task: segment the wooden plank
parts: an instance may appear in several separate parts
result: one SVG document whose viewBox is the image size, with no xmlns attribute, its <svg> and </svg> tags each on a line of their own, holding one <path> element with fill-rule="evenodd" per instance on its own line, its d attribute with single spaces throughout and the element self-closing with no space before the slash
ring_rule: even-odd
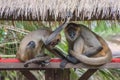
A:
<svg viewBox="0 0 120 80">
<path fill-rule="evenodd" d="M 54 80 L 54 70 L 52 69 L 49 69 L 45 70 L 45 80 Z"/>
<path fill-rule="evenodd" d="M 51 63 L 44 67 L 42 67 L 39 65 L 35 64 L 31 64 L 27 67 L 24 67 L 24 63 L 0 63 L 0 70 L 21 70 L 19 69 L 24 70 L 37 70 L 49 68 L 60 68 L 59 64 L 60 66 L 60 63 L 58 62 L 56 63 Z M 113 68 L 117 69 L 120 68 L 120 63 L 108 63 L 104 65 L 100 66 L 96 66 L 95 68 L 95 66 L 91 66 L 85 65 L 81 63 L 74 65 L 70 63 L 68 63 L 65 68 L 86 68 L 90 69 L 88 68 L 93 69 L 98 69 L 109 68 Z"/>
<path fill-rule="evenodd" d="M 97 69 L 110 68 L 118 68 L 119 70 L 120 66 L 120 63 L 109 63 L 99 66 L 90 66 L 80 63 L 75 65 L 70 63 L 68 63 L 65 68 L 82 68 L 93 69 Z M 59 67 L 60 63 L 51 63 L 47 66 L 44 67 L 47 68 L 61 68 Z"/>
<path fill-rule="evenodd" d="M 70 69 L 64 69 L 64 71 L 63 75 L 64 79 L 62 80 L 70 80 Z"/>
<path fill-rule="evenodd" d="M 70 70 L 68 69 L 63 69 L 65 70 L 58 68 L 53 68 L 55 69 L 51 68 L 53 69 L 46 69 L 45 74 L 45 80 L 70 80 Z"/>
<path fill-rule="evenodd" d="M 64 71 L 63 73 L 63 70 L 58 68 L 59 69 L 54 69 L 54 80 L 64 80 L 63 75 Z M 67 77 L 67 76 L 66 75 L 66 77 Z M 47 79 L 46 78 L 46 80 L 47 80 Z"/>
<path fill-rule="evenodd" d="M 65 70 L 61 69 L 55 69 L 55 75 L 54 73 L 55 77 L 54 80 L 70 80 L 70 69 L 63 69 Z"/>
<path fill-rule="evenodd" d="M 87 80 L 99 69 L 89 69 L 77 80 Z"/>
<path fill-rule="evenodd" d="M 5 80 L 5 77 L 7 77 L 1 74 L 1 69 L 0 71 L 0 80 Z"/>
<path fill-rule="evenodd" d="M 20 70 L 21 73 L 29 80 L 37 80 L 37 79 L 30 71 L 26 70 Z"/>
</svg>

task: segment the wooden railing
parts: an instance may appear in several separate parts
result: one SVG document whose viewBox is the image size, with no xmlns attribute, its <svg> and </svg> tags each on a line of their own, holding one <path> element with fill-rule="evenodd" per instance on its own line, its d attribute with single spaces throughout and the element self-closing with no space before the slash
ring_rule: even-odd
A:
<svg viewBox="0 0 120 80">
<path fill-rule="evenodd" d="M 32 74 L 29 70 L 45 70 L 45 80 L 70 80 L 70 68 L 85 68 L 89 70 L 85 72 L 79 79 L 80 80 L 88 80 L 89 77 L 93 74 L 99 69 L 110 68 L 120 68 L 120 63 L 118 62 L 113 62 L 109 63 L 99 66 L 89 66 L 82 63 L 81 63 L 74 65 L 70 63 L 67 64 L 65 68 L 66 69 L 61 69 L 59 65 L 60 65 L 60 62 L 51 62 L 47 65 L 43 67 L 41 65 L 35 64 L 29 64 L 29 65 L 28 67 L 24 67 L 24 63 L 18 62 L 6 62 L 8 63 L 4 62 L 0 62 L 0 70 L 18 70 L 25 76 L 30 80 L 37 80 L 35 76 L 33 75 Z"/>
</svg>

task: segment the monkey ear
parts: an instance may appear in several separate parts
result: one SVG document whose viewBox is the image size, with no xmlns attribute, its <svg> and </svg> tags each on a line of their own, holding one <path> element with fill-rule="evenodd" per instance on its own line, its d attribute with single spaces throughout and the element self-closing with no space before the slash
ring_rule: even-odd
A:
<svg viewBox="0 0 120 80">
<path fill-rule="evenodd" d="M 30 41 L 27 45 L 27 48 L 31 48 L 31 49 L 35 48 L 36 45 L 34 41 Z"/>
<path fill-rule="evenodd" d="M 57 28 L 55 30 L 47 39 L 45 42 L 45 45 L 47 45 L 53 40 L 54 40 L 55 37 L 67 26 L 72 16 L 72 13 L 69 11 L 67 14 L 66 18 L 65 19 L 64 23 Z"/>
</svg>

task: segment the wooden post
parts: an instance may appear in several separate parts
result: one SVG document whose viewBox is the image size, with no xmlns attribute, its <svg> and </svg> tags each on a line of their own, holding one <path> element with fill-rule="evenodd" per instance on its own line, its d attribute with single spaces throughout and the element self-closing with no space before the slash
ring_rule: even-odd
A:
<svg viewBox="0 0 120 80">
<path fill-rule="evenodd" d="M 55 69 L 46 69 L 45 74 L 45 80 L 70 80 L 70 70 L 69 69 L 65 69 L 63 70 L 59 68 Z"/>
<path fill-rule="evenodd" d="M 89 69 L 77 80 L 87 80 L 99 69 Z"/>
<path fill-rule="evenodd" d="M 1 73 L 1 69 L 0 72 L 0 80 L 5 80 L 5 76 L 2 76 Z"/>
<path fill-rule="evenodd" d="M 20 70 L 21 73 L 29 80 L 37 80 L 37 78 L 28 70 Z"/>
</svg>

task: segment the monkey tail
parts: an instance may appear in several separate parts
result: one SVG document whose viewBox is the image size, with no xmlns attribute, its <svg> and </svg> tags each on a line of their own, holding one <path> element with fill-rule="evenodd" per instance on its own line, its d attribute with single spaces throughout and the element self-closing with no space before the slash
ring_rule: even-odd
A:
<svg viewBox="0 0 120 80">
<path fill-rule="evenodd" d="M 109 49 L 106 53 L 106 55 L 102 57 L 92 58 L 93 57 L 88 57 L 84 55 L 79 55 L 76 53 L 72 51 L 71 52 L 72 55 L 82 62 L 86 64 L 95 66 L 96 64 L 96 66 L 99 65 L 100 65 L 110 62 L 112 58 L 112 54 L 110 50 Z"/>
</svg>

